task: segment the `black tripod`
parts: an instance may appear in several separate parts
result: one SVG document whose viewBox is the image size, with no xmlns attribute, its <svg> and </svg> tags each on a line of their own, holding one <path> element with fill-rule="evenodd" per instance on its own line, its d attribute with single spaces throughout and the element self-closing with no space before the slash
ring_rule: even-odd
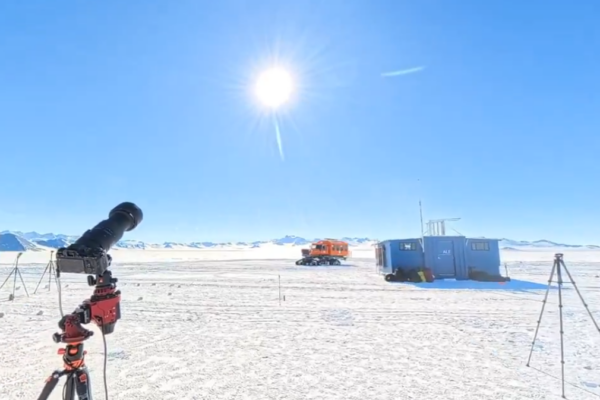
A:
<svg viewBox="0 0 600 400">
<path fill-rule="evenodd" d="M 562 253 L 556 253 L 551 273 L 549 278 L 548 285 L 544 298 L 543 303 L 530 351 L 529 357 L 526 365 L 529 367 L 542 318 L 555 272 L 557 276 L 558 292 L 558 300 L 560 327 L 561 366 L 562 397 L 565 398 L 565 363 L 564 359 L 563 316 L 562 291 L 563 280 L 562 277 L 562 269 L 567 274 L 570 281 L 577 293 L 580 299 L 592 321 L 596 329 L 600 334 L 600 328 L 577 286 L 573 279 L 571 274 L 564 263 Z"/>
<path fill-rule="evenodd" d="M 36 294 L 39 287 L 47 271 L 49 275 L 48 279 L 48 290 L 52 289 L 51 288 L 52 276 L 57 277 L 56 270 L 55 266 L 54 265 L 53 257 L 54 251 L 52 251 L 50 257 L 50 259 L 44 270 L 42 275 L 34 291 L 34 294 Z"/>
<path fill-rule="evenodd" d="M 29 297 L 28 290 L 27 292 L 26 286 L 19 269 L 18 266 L 20 256 L 24 253 L 20 252 L 19 252 L 16 258 L 13 269 L 12 269 L 7 277 L 0 287 L 0 291 L 5 284 L 6 284 L 10 277 L 14 274 L 13 286 L 12 293 L 9 298 L 10 301 L 14 301 L 15 296 L 16 284 L 17 275 L 18 275 L 22 283 L 24 289 L 27 295 L 27 297 Z"/>
<path fill-rule="evenodd" d="M 90 376 L 88 372 L 87 367 L 83 366 L 75 369 L 67 369 L 60 371 L 54 371 L 51 376 L 47 379 L 42 391 L 37 400 L 47 400 L 62 376 L 66 375 L 67 379 L 64 387 L 62 396 L 63 400 L 75 400 L 76 396 L 80 400 L 93 400 L 91 388 Z"/>
</svg>

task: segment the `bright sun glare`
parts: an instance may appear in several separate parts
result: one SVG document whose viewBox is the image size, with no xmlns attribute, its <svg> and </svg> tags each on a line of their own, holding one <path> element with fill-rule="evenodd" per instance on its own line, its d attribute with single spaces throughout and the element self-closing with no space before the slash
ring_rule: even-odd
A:
<svg viewBox="0 0 600 400">
<path fill-rule="evenodd" d="M 260 75 L 255 88 L 256 95 L 262 104 L 272 109 L 276 109 L 289 100 L 293 90 L 293 85 L 291 76 L 286 70 L 279 68 L 272 68 L 265 71 Z"/>
</svg>

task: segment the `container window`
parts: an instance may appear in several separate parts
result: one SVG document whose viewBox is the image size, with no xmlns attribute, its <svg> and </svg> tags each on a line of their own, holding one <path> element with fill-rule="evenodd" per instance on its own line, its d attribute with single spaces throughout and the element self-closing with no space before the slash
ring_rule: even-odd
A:
<svg viewBox="0 0 600 400">
<path fill-rule="evenodd" d="M 475 251 L 488 251 L 490 250 L 488 242 L 471 242 L 471 249 Z"/>
<path fill-rule="evenodd" d="M 403 242 L 405 243 L 400 243 L 400 250 L 403 251 L 415 251 L 416 249 L 416 243 L 412 242 Z"/>
</svg>

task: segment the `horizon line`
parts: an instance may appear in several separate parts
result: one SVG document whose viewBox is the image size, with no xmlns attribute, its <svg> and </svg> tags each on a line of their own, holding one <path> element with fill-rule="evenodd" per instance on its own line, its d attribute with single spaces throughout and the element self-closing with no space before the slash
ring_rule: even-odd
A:
<svg viewBox="0 0 600 400">
<path fill-rule="evenodd" d="M 311 239 L 304 237 L 291 234 L 288 234 L 278 238 L 264 239 L 238 240 L 218 241 L 213 241 L 209 239 L 205 240 L 197 240 L 175 241 L 164 240 L 158 241 L 148 241 L 137 239 L 120 239 L 119 242 L 126 241 L 132 241 L 150 244 L 179 243 L 211 243 L 216 244 L 239 243 L 255 243 L 275 241 L 281 240 L 287 238 L 297 238 L 308 242 L 329 239 L 329 237 L 315 237 Z M 590 243 L 582 244 L 576 244 L 562 243 L 547 239 L 523 240 L 519 240 L 507 238 L 489 237 L 468 237 L 465 235 L 458 235 L 459 236 L 463 236 L 469 239 L 492 239 L 500 241 L 507 241 L 521 243 L 530 243 L 547 242 L 558 245 L 569 246 L 598 246 Z M 69 238 L 81 237 L 81 235 L 57 234 L 52 232 L 44 233 L 40 233 L 36 231 L 32 231 L 26 232 L 20 231 L 2 230 L 0 235 L 7 234 L 11 234 L 22 238 L 29 241 L 38 239 L 45 240 L 41 238 L 28 239 L 18 234 L 36 234 L 41 236 L 45 235 L 62 236 Z M 352 236 L 343 236 L 336 240 L 347 239 L 354 240 L 358 239 L 366 241 L 370 241 L 379 242 L 387 240 L 417 239 L 421 237 L 386 239 L 382 240 L 368 237 Z M 450 237 L 457 235 L 442 235 Z M 53 239 L 44 239 L 48 241 Z"/>
</svg>

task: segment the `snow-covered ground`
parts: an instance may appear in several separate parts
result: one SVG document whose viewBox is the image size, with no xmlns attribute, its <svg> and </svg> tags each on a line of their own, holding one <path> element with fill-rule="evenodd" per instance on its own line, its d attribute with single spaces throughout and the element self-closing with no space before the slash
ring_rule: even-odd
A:
<svg viewBox="0 0 600 400">
<path fill-rule="evenodd" d="M 316 399 L 320 400 L 437 399 L 560 399 L 560 364 L 557 295 L 553 289 L 542 323 L 532 362 L 532 369 L 525 366 L 545 290 L 507 290 L 504 284 L 488 284 L 493 290 L 426 289 L 427 285 L 389 284 L 374 272 L 373 248 L 353 248 L 353 257 L 342 267 L 297 267 L 298 248 L 274 247 L 248 250 L 143 251 L 123 250 L 112 252 L 116 262 L 112 269 L 122 291 L 122 316 L 113 335 L 108 336 L 108 386 L 110 399 L 166 400 L 171 399 Z M 50 254 L 41 252 L 25 252 L 19 265 L 31 297 L 27 297 L 19 281 L 15 302 L 5 301 L 12 290 L 12 278 L 0 292 L 0 339 L 0 400 L 36 399 L 47 375 L 62 364 L 50 335 L 56 331 L 59 314 L 54 281 L 49 291 L 47 276 L 36 295 L 32 294 Z M 564 289 L 566 380 L 582 389 L 567 385 L 567 399 L 588 399 L 600 396 L 600 338 L 573 289 Z M 565 251 L 565 260 L 596 318 L 600 319 L 600 252 Z M 543 251 L 502 253 L 512 278 L 546 284 L 554 252 L 550 249 Z M 95 398 L 103 400 L 102 367 L 102 340 L 98 333 L 86 342 Z M 68 311 L 92 293 L 83 275 L 63 275 L 63 304 Z M 15 253 L 0 253 L 0 284 L 9 273 Z M 50 399 L 60 400 L 63 379 Z M 279 303 L 279 276 L 284 300 Z"/>
</svg>

